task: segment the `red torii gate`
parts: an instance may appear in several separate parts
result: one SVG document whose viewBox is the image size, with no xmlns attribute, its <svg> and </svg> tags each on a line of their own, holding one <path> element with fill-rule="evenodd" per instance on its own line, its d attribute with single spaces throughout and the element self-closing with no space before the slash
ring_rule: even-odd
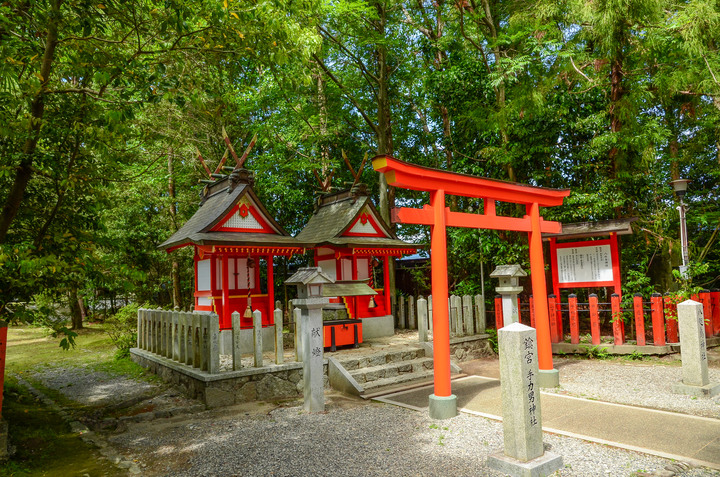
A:
<svg viewBox="0 0 720 477">
<path fill-rule="evenodd" d="M 434 353 L 434 394 L 430 396 L 430 416 L 437 419 L 444 419 L 457 415 L 456 397 L 451 392 L 448 299 L 447 252 L 446 227 L 463 227 L 528 232 L 532 288 L 534 297 L 540 377 L 539 384 L 545 387 L 554 387 L 559 383 L 557 370 L 553 369 L 547 298 L 547 294 L 541 233 L 558 233 L 562 230 L 559 222 L 545 221 L 540 215 L 539 206 L 559 206 L 570 193 L 569 189 L 550 189 L 456 173 L 410 164 L 386 155 L 373 158 L 373 166 L 375 170 L 385 175 L 388 185 L 430 193 L 430 205 L 425 205 L 422 209 L 406 208 L 393 208 L 393 222 L 400 223 L 426 225 L 431 227 L 431 255 L 433 307 Z M 483 199 L 484 214 L 452 212 L 445 205 L 445 195 L 456 195 Z M 528 215 L 521 218 L 498 216 L 495 212 L 495 201 L 525 204 Z"/>
</svg>

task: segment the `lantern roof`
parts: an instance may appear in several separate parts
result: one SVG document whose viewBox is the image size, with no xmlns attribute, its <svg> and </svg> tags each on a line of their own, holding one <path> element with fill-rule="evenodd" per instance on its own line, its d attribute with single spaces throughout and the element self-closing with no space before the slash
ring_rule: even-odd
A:
<svg viewBox="0 0 720 477">
<path fill-rule="evenodd" d="M 326 245 L 339 247 L 364 248 L 416 248 L 417 245 L 400 240 L 392 230 L 383 220 L 371 200 L 364 184 L 359 184 L 354 188 L 320 196 L 318 200 L 315 211 L 305 227 L 296 237 L 298 241 L 305 243 L 311 243 L 318 247 Z"/>
<path fill-rule="evenodd" d="M 493 278 L 527 277 L 527 273 L 522 269 L 520 265 L 516 264 L 512 264 L 510 265 L 500 265 L 496 267 L 490 275 Z"/>
<path fill-rule="evenodd" d="M 251 246 L 255 245 L 285 247 L 307 247 L 294 238 L 277 223 L 257 197 L 252 188 L 254 181 L 252 173 L 243 168 L 204 187 L 201 205 L 192 217 L 174 234 L 158 247 L 169 251 L 189 245 L 218 245 Z"/>
<path fill-rule="evenodd" d="M 303 267 L 285 281 L 285 285 L 298 285 L 321 284 L 330 284 L 334 283 L 334 280 L 322 271 L 322 268 L 318 267 Z"/>
</svg>

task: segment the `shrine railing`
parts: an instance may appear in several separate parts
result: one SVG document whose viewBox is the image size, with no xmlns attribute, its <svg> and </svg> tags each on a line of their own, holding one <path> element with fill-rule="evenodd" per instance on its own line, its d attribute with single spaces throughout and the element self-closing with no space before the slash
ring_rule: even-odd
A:
<svg viewBox="0 0 720 477">
<path fill-rule="evenodd" d="M 681 300 L 678 296 L 670 294 L 663 295 L 655 293 L 648 300 L 638 293 L 626 302 L 624 308 L 618 294 L 612 294 L 609 301 L 601 302 L 596 294 L 589 294 L 587 302 L 579 302 L 576 295 L 570 294 L 567 298 L 567 302 L 562 302 L 554 295 L 548 295 L 548 301 L 551 341 L 556 344 L 567 340 L 572 344 L 580 344 L 586 335 L 591 345 L 601 345 L 603 336 L 612 335 L 612 345 L 622 345 L 631 341 L 638 346 L 665 346 L 669 343 L 678 343 L 677 304 Z M 690 298 L 703 304 L 706 337 L 720 336 L 720 290 L 704 290 Z M 526 302 L 519 301 L 520 321 L 533 327 L 535 326 L 533 296 Z M 499 330 L 503 325 L 503 316 L 501 299 L 498 295 L 495 299 L 495 327 Z"/>
<path fill-rule="evenodd" d="M 205 313 L 143 309 L 138 311 L 138 321 L 137 348 L 163 357 L 184 365 L 214 374 L 224 371 L 239 370 L 243 367 L 242 360 L 243 352 L 250 352 L 253 358 L 250 363 L 246 363 L 246 367 L 261 367 L 265 365 L 263 358 L 263 329 L 261 311 L 255 310 L 252 314 L 253 325 L 250 345 L 243 349 L 241 334 L 247 330 L 240 329 L 240 313 L 235 312 L 231 314 L 232 329 L 230 339 L 230 350 L 225 352 L 230 356 L 221 369 L 220 356 L 220 335 L 218 314 L 212 313 Z M 275 364 L 283 364 L 283 332 L 282 311 L 278 308 L 273 312 L 274 325 L 264 327 L 274 329 Z"/>
<path fill-rule="evenodd" d="M 199 313 L 144 309 L 139 309 L 138 314 L 138 325 L 137 344 L 138 348 L 164 357 L 169 359 L 213 374 L 219 372 L 220 365 L 219 356 L 219 323 L 218 316 L 213 313 Z"/>
</svg>

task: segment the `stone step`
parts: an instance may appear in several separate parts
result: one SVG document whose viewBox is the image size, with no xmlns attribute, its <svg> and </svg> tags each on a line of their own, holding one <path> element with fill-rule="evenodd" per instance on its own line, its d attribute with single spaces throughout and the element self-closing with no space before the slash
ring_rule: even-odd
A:
<svg viewBox="0 0 720 477">
<path fill-rule="evenodd" d="M 357 357 L 353 357 L 338 359 L 344 368 L 350 372 L 363 368 L 375 367 L 384 365 L 388 363 L 393 363 L 413 360 L 425 357 L 425 351 L 421 348 L 412 348 L 398 351 L 386 351 Z"/>
<path fill-rule="evenodd" d="M 350 375 L 362 386 L 373 381 L 388 378 L 394 378 L 406 374 L 421 372 L 433 369 L 433 358 L 421 357 L 413 359 L 391 362 L 380 365 L 362 368 L 349 371 Z"/>
<path fill-rule="evenodd" d="M 378 379 L 373 381 L 359 384 L 363 387 L 365 393 L 377 390 L 381 388 L 387 388 L 416 381 L 432 381 L 434 374 L 433 369 L 426 369 L 421 371 L 401 374 L 397 376 Z"/>
</svg>

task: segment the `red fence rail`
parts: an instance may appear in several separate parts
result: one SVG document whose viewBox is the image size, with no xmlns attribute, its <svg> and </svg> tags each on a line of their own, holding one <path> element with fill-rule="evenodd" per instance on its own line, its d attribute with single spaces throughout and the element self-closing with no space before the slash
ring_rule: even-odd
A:
<svg viewBox="0 0 720 477">
<path fill-rule="evenodd" d="M 590 294 L 587 303 L 579 303 L 575 294 L 569 294 L 567 303 L 562 303 L 560 299 L 552 294 L 548 296 L 549 323 L 552 343 L 557 343 L 566 339 L 564 330 L 568 330 L 570 343 L 580 344 L 581 328 L 589 329 L 592 345 L 601 345 L 601 330 L 612 332 L 614 345 L 620 345 L 634 339 L 639 347 L 649 345 L 664 346 L 668 343 L 679 343 L 677 320 L 677 303 L 681 300 L 676 296 L 668 294 L 664 296 L 655 292 L 646 302 L 641 294 L 634 295 L 631 306 L 623 311 L 620 296 L 616 294 L 611 295 L 610 302 L 600 303 L 596 294 Z M 691 298 L 702 303 L 707 337 L 720 336 L 720 289 L 702 291 Z M 528 304 L 519 304 L 520 321 L 535 326 L 534 313 L 534 299 L 531 295 Z M 498 329 L 503 326 L 503 317 L 501 297 L 495 296 L 495 319 Z"/>
</svg>

